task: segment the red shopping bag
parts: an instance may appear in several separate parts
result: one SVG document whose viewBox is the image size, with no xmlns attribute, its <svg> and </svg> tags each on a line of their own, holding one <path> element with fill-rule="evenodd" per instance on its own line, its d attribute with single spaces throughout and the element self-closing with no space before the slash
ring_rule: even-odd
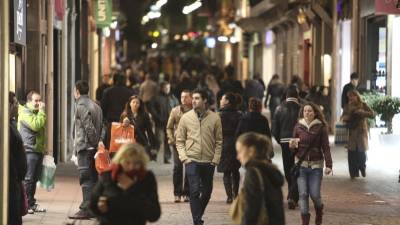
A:
<svg viewBox="0 0 400 225">
<path fill-rule="evenodd" d="M 112 122 L 111 132 L 110 148 L 109 149 L 110 153 L 112 153 L 117 152 L 120 146 L 124 144 L 131 143 L 136 143 L 136 141 L 134 135 L 134 127 L 131 125 L 127 126 L 129 127 L 124 127 L 122 123 Z"/>
<path fill-rule="evenodd" d="M 99 145 L 98 149 L 95 155 L 95 166 L 98 173 L 100 174 L 109 169 L 110 163 L 110 157 L 108 152 L 105 148 L 103 144 Z"/>
</svg>

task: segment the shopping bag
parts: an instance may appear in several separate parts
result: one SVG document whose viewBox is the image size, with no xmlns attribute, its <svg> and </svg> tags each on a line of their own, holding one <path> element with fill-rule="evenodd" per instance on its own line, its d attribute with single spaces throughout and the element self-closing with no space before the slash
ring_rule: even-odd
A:
<svg viewBox="0 0 400 225">
<path fill-rule="evenodd" d="M 335 144 L 346 144 L 348 141 L 348 136 L 349 134 L 348 129 L 345 123 L 341 122 L 337 122 L 335 126 Z"/>
<path fill-rule="evenodd" d="M 103 144 L 100 144 L 96 153 L 94 157 L 95 159 L 95 166 L 98 173 L 100 174 L 107 170 L 109 168 L 110 164 L 110 157 L 108 152 Z"/>
<path fill-rule="evenodd" d="M 56 167 L 53 156 L 45 155 L 43 160 L 42 167 L 42 171 L 41 176 L 39 181 L 40 185 L 40 187 L 44 188 L 48 191 L 51 191 L 53 188 L 54 190 L 55 176 Z"/>
<path fill-rule="evenodd" d="M 129 127 L 124 127 L 122 123 L 113 122 L 112 124 L 111 131 L 111 136 L 109 152 L 113 153 L 117 152 L 120 146 L 124 144 L 132 143 L 136 143 L 136 141 L 134 135 L 134 127 L 131 125 L 127 126 Z"/>
</svg>

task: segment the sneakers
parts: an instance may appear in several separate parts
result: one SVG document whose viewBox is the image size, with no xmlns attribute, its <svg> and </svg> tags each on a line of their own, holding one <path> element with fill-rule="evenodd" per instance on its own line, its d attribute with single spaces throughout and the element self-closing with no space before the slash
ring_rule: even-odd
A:
<svg viewBox="0 0 400 225">
<path fill-rule="evenodd" d="M 181 201 L 181 197 L 179 196 L 175 196 L 175 198 L 174 202 L 176 203 L 180 203 Z"/>
<path fill-rule="evenodd" d="M 69 219 L 80 220 L 88 220 L 94 217 L 89 213 L 87 211 L 79 210 L 78 212 L 71 216 L 68 216 Z"/>
<path fill-rule="evenodd" d="M 28 209 L 28 214 L 34 214 L 35 212 L 40 213 L 45 213 L 46 211 L 46 209 L 42 208 L 37 204 L 35 204 Z"/>
</svg>

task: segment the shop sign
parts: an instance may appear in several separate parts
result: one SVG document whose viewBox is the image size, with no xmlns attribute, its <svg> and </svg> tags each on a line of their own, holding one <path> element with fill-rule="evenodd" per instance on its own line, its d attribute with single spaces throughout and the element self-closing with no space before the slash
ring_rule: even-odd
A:
<svg viewBox="0 0 400 225">
<path fill-rule="evenodd" d="M 100 28 L 102 28 L 110 25 L 112 21 L 112 0 L 97 0 L 95 5 L 96 25 Z"/>
<path fill-rule="evenodd" d="M 375 8 L 376 14 L 400 14 L 400 0 L 375 0 Z"/>
<path fill-rule="evenodd" d="M 26 0 L 15 0 L 13 1 L 14 5 L 14 32 L 14 42 L 20 44 L 24 46 L 26 45 Z"/>
</svg>

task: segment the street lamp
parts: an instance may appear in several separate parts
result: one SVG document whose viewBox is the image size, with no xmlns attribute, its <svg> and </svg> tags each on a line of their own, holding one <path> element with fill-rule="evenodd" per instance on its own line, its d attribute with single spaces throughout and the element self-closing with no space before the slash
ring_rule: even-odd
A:
<svg viewBox="0 0 400 225">
<path fill-rule="evenodd" d="M 196 1 L 190 5 L 185 6 L 182 11 L 183 14 L 188 14 L 194 11 L 202 6 L 202 2 L 199 0 Z"/>
</svg>

